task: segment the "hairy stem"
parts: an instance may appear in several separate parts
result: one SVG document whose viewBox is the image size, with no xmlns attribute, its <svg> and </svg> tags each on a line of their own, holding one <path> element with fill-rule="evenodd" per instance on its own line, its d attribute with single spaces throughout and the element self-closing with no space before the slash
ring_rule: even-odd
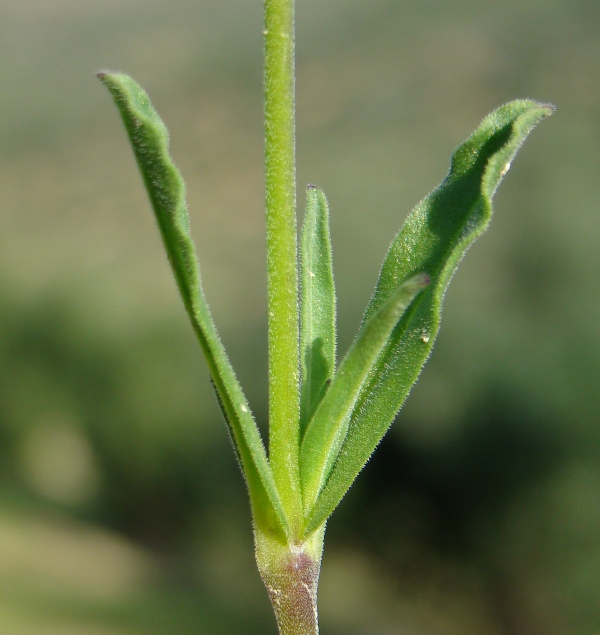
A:
<svg viewBox="0 0 600 635">
<path fill-rule="evenodd" d="M 256 533 L 256 556 L 259 570 L 270 597 L 276 617 L 280 635 L 318 635 L 317 590 L 322 552 L 324 526 L 301 545 L 285 545 L 276 542 L 263 535 Z"/>
<path fill-rule="evenodd" d="M 270 459 L 274 477 L 287 516 L 298 523 L 301 513 L 301 497 L 298 461 L 299 427 L 299 366 L 297 272 L 295 147 L 294 0 L 265 0 L 265 69 L 265 153 L 268 286 L 269 383 Z"/>
</svg>

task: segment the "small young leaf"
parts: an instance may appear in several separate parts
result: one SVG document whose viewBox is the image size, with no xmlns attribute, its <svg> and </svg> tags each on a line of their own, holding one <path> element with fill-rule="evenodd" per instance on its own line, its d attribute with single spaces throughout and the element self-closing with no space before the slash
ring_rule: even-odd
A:
<svg viewBox="0 0 600 635">
<path fill-rule="evenodd" d="M 300 345 L 302 369 L 302 381 L 300 410 L 302 434 L 335 371 L 336 355 L 336 305 L 329 226 L 329 213 L 327 201 L 322 190 L 312 185 L 307 187 L 306 212 L 302 228 L 300 249 L 301 281 L 301 318 Z"/>
<path fill-rule="evenodd" d="M 349 420 L 361 390 L 377 363 L 377 359 L 398 321 L 417 295 L 429 282 L 429 277 L 423 273 L 413 277 L 399 286 L 391 295 L 362 326 L 355 341 L 349 350 L 333 380 L 309 424 L 301 447 L 300 464 L 305 509 L 311 509 L 328 476 L 335 461 L 348 429 Z"/>
<path fill-rule="evenodd" d="M 191 235 L 183 179 L 169 156 L 169 141 L 167 129 L 152 106 L 147 95 L 139 85 L 126 75 L 102 72 L 97 75 L 110 91 L 120 112 L 148 193 L 170 262 L 187 312 L 209 366 L 214 386 L 248 485 L 255 521 L 263 531 L 277 535 L 283 540 L 289 531 L 262 441 L 246 399 L 232 368 L 213 322 L 201 285 L 198 263 Z"/>
<path fill-rule="evenodd" d="M 554 110 L 550 106 L 523 99 L 504 105 L 486 117 L 474 134 L 457 149 L 452 160 L 450 172 L 442 184 L 421 202 L 411 213 L 393 242 L 385 259 L 375 293 L 364 315 L 366 321 L 384 305 L 399 283 L 418 271 L 427 271 L 433 282 L 414 302 L 398 323 L 363 388 L 354 408 L 345 440 L 331 473 L 314 506 L 307 515 L 305 534 L 309 534 L 325 522 L 356 477 L 385 433 L 417 378 L 429 354 L 439 328 L 442 300 L 451 277 L 468 247 L 488 226 L 492 212 L 491 199 L 520 147 L 533 128 Z"/>
</svg>

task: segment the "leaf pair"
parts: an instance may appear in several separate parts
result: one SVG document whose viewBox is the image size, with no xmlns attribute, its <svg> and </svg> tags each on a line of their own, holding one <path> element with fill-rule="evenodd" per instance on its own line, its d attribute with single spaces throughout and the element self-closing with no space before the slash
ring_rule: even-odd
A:
<svg viewBox="0 0 600 635">
<path fill-rule="evenodd" d="M 416 206 L 395 238 L 384 261 L 375 292 L 366 310 L 362 326 L 358 336 L 308 427 L 301 448 L 301 467 L 305 492 L 305 536 L 317 529 L 333 512 L 393 421 L 428 357 L 439 329 L 442 301 L 452 275 L 469 246 L 488 226 L 492 212 L 492 197 L 520 147 L 533 128 L 553 112 L 553 107 L 527 100 L 518 100 L 502 106 L 485 118 L 477 130 L 454 153 L 449 174 L 441 185 Z M 367 333 L 376 320 L 384 331 L 385 313 L 396 303 L 399 318 L 392 325 L 377 355 L 370 362 L 368 373 L 358 381 L 351 379 L 361 364 L 353 365 L 353 358 L 367 355 L 373 335 Z M 427 276 L 430 285 L 417 295 L 426 282 L 422 276 Z M 343 388 L 353 385 L 357 392 Z"/>
<path fill-rule="evenodd" d="M 187 313 L 201 345 L 249 489 L 255 526 L 283 542 L 306 538 L 325 523 L 389 427 L 429 355 L 439 327 L 442 300 L 451 277 L 468 246 L 486 229 L 492 213 L 491 198 L 522 143 L 536 124 L 553 112 L 551 107 L 530 101 L 514 101 L 494 111 L 454 154 L 449 175 L 438 188 L 417 205 L 394 240 L 385 259 L 373 298 L 369 303 L 357 337 L 336 373 L 335 295 L 333 279 L 327 203 L 321 190 L 310 186 L 307 192 L 307 211 L 301 237 L 301 363 L 303 380 L 300 401 L 301 446 L 299 459 L 304 508 L 301 536 L 291 534 L 297 519 L 286 517 L 260 434 L 213 323 L 201 285 L 198 263 L 190 232 L 183 180 L 168 154 L 168 133 L 145 93 L 130 77 L 121 74 L 99 73 L 99 78 L 107 86 L 121 112 Z"/>
<path fill-rule="evenodd" d="M 336 337 L 335 314 L 335 297 L 329 229 L 328 206 L 323 191 L 310 185 L 307 192 L 307 204 L 301 239 L 301 347 L 303 378 L 301 397 L 301 435 L 300 468 L 305 516 L 309 517 L 319 494 L 331 474 L 348 431 L 349 424 L 361 391 L 376 369 L 378 359 L 400 317 L 404 313 L 416 296 L 430 282 L 426 274 L 416 275 L 396 287 L 387 299 L 362 326 L 358 335 L 336 372 L 335 367 Z"/>
</svg>

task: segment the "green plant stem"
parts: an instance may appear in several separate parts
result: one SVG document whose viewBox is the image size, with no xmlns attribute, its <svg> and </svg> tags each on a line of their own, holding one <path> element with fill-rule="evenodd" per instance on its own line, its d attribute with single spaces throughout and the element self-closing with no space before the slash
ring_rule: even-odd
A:
<svg viewBox="0 0 600 635">
<path fill-rule="evenodd" d="M 265 66 L 264 70 L 265 92 L 265 154 L 268 288 L 269 386 L 269 453 L 273 474 L 286 514 L 292 523 L 292 532 L 297 531 L 300 523 L 302 506 L 299 472 L 299 330 L 297 284 L 296 189 L 295 166 L 294 15 L 294 0 L 265 0 Z"/>
<path fill-rule="evenodd" d="M 265 156 L 268 290 L 269 384 L 269 458 L 273 476 L 291 529 L 290 541 L 285 544 L 255 527 L 256 556 L 258 567 L 272 602 L 280 635 L 318 635 L 317 604 L 317 588 L 322 551 L 324 526 L 302 543 L 297 540 L 303 523 L 303 511 L 299 464 L 300 423 L 299 343 L 298 277 L 296 217 L 295 131 L 294 8 L 294 0 L 265 0 L 265 69 Z"/>
<path fill-rule="evenodd" d="M 260 573 L 269 594 L 277 621 L 280 635 L 318 635 L 317 591 L 325 527 L 324 525 L 300 545 L 285 545 L 260 532 L 255 532 L 256 558 Z"/>
</svg>

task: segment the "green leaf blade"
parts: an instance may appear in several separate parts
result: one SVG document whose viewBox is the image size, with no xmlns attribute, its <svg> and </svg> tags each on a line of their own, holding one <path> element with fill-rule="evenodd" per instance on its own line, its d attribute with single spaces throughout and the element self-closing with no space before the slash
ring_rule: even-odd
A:
<svg viewBox="0 0 600 635">
<path fill-rule="evenodd" d="M 421 290 L 429 284 L 429 277 L 424 274 L 414 276 L 399 286 L 381 306 L 363 325 L 355 341 L 349 350 L 333 380 L 309 424 L 301 447 L 300 462 L 304 502 L 305 509 L 311 509 L 330 473 L 348 429 L 350 418 L 361 390 L 376 366 L 378 358 L 396 324 Z"/>
<path fill-rule="evenodd" d="M 471 244 L 488 227 L 492 212 L 491 199 L 520 147 L 533 128 L 552 113 L 553 107 L 526 100 L 520 100 L 502 106 L 485 118 L 477 130 L 454 153 L 449 174 L 439 187 L 416 206 L 394 240 L 384 261 L 375 292 L 363 319 L 368 320 L 387 300 L 399 282 L 420 271 L 427 271 L 433 282 L 415 301 L 397 325 L 377 361 L 377 367 L 363 387 L 352 414 L 345 440 L 328 480 L 308 516 L 305 530 L 306 536 L 323 524 L 339 503 L 393 421 L 428 357 L 439 329 L 442 301 L 450 280 L 460 261 Z"/>
<path fill-rule="evenodd" d="M 226 420 L 249 490 L 255 522 L 265 531 L 284 539 L 290 531 L 282 507 L 259 431 L 250 411 L 248 403 L 227 356 L 214 324 L 202 289 L 198 262 L 191 234 L 183 179 L 169 155 L 169 138 L 167 130 L 143 89 L 127 75 L 103 72 L 97 75 L 110 92 L 120 112 L 157 221 L 166 250 L 183 302 L 208 364 L 219 402 Z"/>
<path fill-rule="evenodd" d="M 323 191 L 312 185 L 307 188 L 306 211 L 301 234 L 300 254 L 301 290 L 301 321 L 300 340 L 302 379 L 300 408 L 301 416 L 301 438 L 312 415 L 334 374 L 336 361 L 336 299 L 333 273 L 332 254 L 329 227 L 329 213 L 328 204 Z"/>
</svg>

